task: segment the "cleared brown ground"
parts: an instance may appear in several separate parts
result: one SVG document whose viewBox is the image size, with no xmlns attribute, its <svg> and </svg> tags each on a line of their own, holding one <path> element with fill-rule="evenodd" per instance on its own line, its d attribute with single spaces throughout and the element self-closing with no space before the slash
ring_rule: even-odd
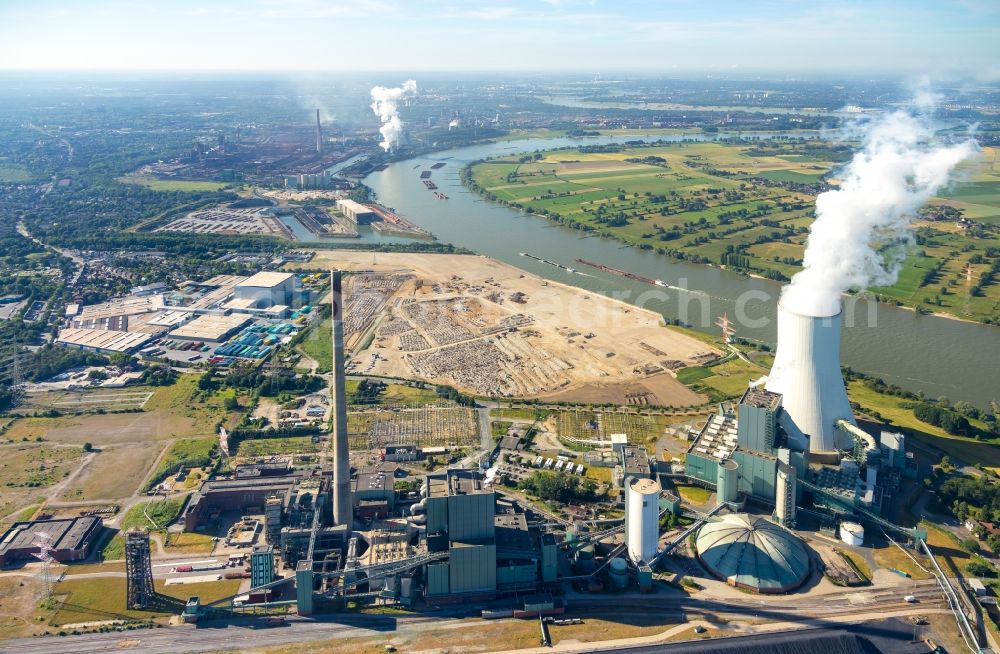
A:
<svg viewBox="0 0 1000 654">
<path fill-rule="evenodd" d="M 354 358 L 359 372 L 445 383 L 471 393 L 501 397 L 592 397 L 627 404 L 631 389 L 651 395 L 648 403 L 686 406 L 704 401 L 662 370 L 671 360 L 693 365 L 697 355 L 716 351 L 708 344 L 662 325 L 662 315 L 605 296 L 545 279 L 487 257 L 417 253 L 378 253 L 373 262 L 372 253 L 318 251 L 308 267 L 327 265 L 343 269 L 407 274 L 413 276 L 388 301 L 373 344 Z M 514 331 L 496 331 L 498 327 L 525 318 Z M 433 315 L 434 320 L 422 320 L 421 316 Z"/>
<path fill-rule="evenodd" d="M 97 446 L 107 446 L 138 441 L 163 440 L 188 435 L 199 430 L 193 418 L 182 415 L 166 415 L 156 412 L 93 415 L 53 418 L 24 418 L 14 423 L 5 434 L 9 439 L 18 440 L 25 436 L 30 440 L 41 435 L 46 441 L 79 444 L 90 442 Z M 203 434 L 211 432 L 211 425 L 206 425 L 202 430 Z"/>
<path fill-rule="evenodd" d="M 619 404 L 631 404 L 630 399 L 640 397 L 650 398 L 643 404 L 671 406 L 686 406 L 702 404 L 707 399 L 703 395 L 695 393 L 683 385 L 679 385 L 676 379 L 668 373 L 661 373 L 636 382 L 626 382 L 618 384 L 586 384 L 573 389 L 540 397 L 545 400 L 584 403 L 600 403 L 607 402 Z"/>
<path fill-rule="evenodd" d="M 63 492 L 60 499 L 66 501 L 105 499 L 120 499 L 132 495 L 141 484 L 150 468 L 166 445 L 159 443 L 148 444 L 132 443 L 107 448 L 96 455 L 86 467 Z"/>
</svg>

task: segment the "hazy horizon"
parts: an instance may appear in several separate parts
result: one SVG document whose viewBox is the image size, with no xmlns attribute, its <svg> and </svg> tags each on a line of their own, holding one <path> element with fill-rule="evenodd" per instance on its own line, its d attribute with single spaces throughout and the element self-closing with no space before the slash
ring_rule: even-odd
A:
<svg viewBox="0 0 1000 654">
<path fill-rule="evenodd" d="M 0 70 L 213 72 L 381 72 L 608 73 L 712 75 L 899 75 L 966 76 L 986 80 L 1000 78 L 1000 4 L 977 0 L 956 0 L 948 2 L 853 1 L 819 4 L 718 2 L 710 6 L 681 0 L 661 3 L 600 0 L 512 0 L 508 2 L 410 2 L 403 0 L 272 0 L 203 2 L 182 0 L 168 8 L 128 2 L 45 0 L 29 5 L 0 7 Z"/>
</svg>

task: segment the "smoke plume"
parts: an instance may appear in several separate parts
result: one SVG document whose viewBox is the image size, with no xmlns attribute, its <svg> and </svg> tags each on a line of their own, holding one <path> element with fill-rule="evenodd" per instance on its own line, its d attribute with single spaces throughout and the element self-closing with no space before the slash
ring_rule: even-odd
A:
<svg viewBox="0 0 1000 654">
<path fill-rule="evenodd" d="M 839 187 L 821 194 L 816 198 L 816 218 L 811 227 L 804 256 L 803 268 L 782 291 L 782 304 L 798 313 L 813 316 L 829 316 L 838 313 L 841 293 L 853 289 L 859 290 L 872 286 L 890 286 L 895 283 L 908 246 L 914 241 L 910 223 L 919 208 L 947 183 L 954 168 L 978 149 L 972 139 L 956 143 L 943 143 L 936 139 L 934 124 L 921 109 L 927 105 L 922 95 L 917 102 L 918 113 L 900 110 L 874 119 L 858 127 L 864 146 L 841 171 Z"/>
<path fill-rule="evenodd" d="M 417 86 L 415 80 L 407 80 L 400 87 L 392 88 L 377 86 L 371 89 L 372 102 L 371 107 L 382 123 L 380 130 L 382 136 L 381 147 L 387 152 L 393 147 L 398 146 L 402 127 L 398 114 L 398 104 L 401 100 L 417 95 Z"/>
</svg>

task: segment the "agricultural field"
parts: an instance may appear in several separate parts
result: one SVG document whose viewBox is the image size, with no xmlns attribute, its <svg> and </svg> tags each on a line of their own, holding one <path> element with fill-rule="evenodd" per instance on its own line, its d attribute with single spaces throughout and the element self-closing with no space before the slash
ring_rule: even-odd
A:
<svg viewBox="0 0 1000 654">
<path fill-rule="evenodd" d="M 640 145 L 555 150 L 532 157 L 514 156 L 477 163 L 468 171 L 468 184 L 492 200 L 517 207 L 579 230 L 611 236 L 627 244 L 696 263 L 720 265 L 781 281 L 799 271 L 816 194 L 837 184 L 831 173 L 851 154 L 844 144 L 790 137 L 751 144 L 713 142 Z M 983 157 L 964 165 L 964 180 L 936 197 L 915 223 L 920 245 L 911 247 L 898 283 L 891 288 L 872 289 L 882 300 L 977 321 L 1000 322 L 1000 283 L 993 279 L 1000 264 L 1000 166 L 997 162 L 997 148 L 984 148 Z M 959 217 L 975 223 L 959 224 Z"/>
</svg>

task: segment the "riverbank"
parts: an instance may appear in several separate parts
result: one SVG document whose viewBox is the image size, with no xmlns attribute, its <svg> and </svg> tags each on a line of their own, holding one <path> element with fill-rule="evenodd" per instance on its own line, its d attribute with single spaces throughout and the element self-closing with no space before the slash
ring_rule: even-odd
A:
<svg viewBox="0 0 1000 654">
<path fill-rule="evenodd" d="M 800 270 L 816 194 L 829 188 L 824 175 L 851 152 L 844 146 L 817 140 L 778 139 L 761 142 L 698 142 L 585 145 L 520 155 L 513 154 L 474 160 L 459 175 L 464 187 L 487 200 L 586 234 L 612 238 L 621 243 L 679 261 L 717 266 L 745 276 L 784 282 Z M 915 223 L 922 236 L 921 250 L 912 254 L 902 269 L 898 284 L 890 289 L 877 289 L 872 297 L 887 304 L 943 314 L 954 319 L 989 325 L 1000 321 L 1000 286 L 991 283 L 1000 255 L 1000 235 L 980 234 L 929 218 Z M 971 253 L 965 257 L 956 256 L 958 250 Z M 940 207 L 946 200 L 937 199 L 934 206 Z"/>
<path fill-rule="evenodd" d="M 665 322 L 683 321 L 701 334 L 718 334 L 717 319 L 727 313 L 740 338 L 773 346 L 776 338 L 776 307 L 780 286 L 772 281 L 755 279 L 727 270 L 664 257 L 651 250 L 630 247 L 613 238 L 592 238 L 593 234 L 561 226 L 487 200 L 463 187 L 458 171 L 463 166 L 482 159 L 503 157 L 515 152 L 549 151 L 554 147 L 579 147 L 577 138 L 534 139 L 457 148 L 393 164 L 364 180 L 384 205 L 394 207 L 422 227 L 455 246 L 486 255 L 542 277 L 609 296 L 659 313 Z M 982 353 L 1000 350 L 1000 330 L 980 324 L 917 315 L 888 304 L 871 302 L 863 298 L 852 298 L 850 305 L 857 320 L 845 327 L 841 349 L 844 365 L 930 397 L 964 398 L 983 410 L 997 397 L 994 373 Z M 670 284 L 672 288 L 655 287 L 598 270 L 582 269 L 573 262 L 579 257 Z M 452 199 L 441 203 L 425 190 L 415 169 L 446 161 L 449 167 L 434 175 L 438 187 Z M 524 251 L 578 270 L 573 273 L 518 255 Z M 621 139 L 598 137 L 586 140 L 590 144 L 623 143 Z M 628 140 L 673 138 L 635 134 Z"/>
</svg>

